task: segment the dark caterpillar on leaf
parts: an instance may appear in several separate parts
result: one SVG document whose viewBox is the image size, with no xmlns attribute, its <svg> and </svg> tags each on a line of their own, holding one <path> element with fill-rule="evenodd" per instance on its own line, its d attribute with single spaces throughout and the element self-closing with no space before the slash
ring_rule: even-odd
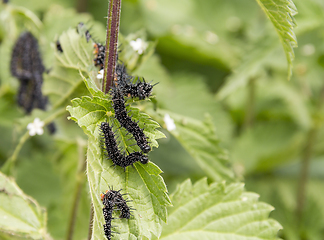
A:
<svg viewBox="0 0 324 240">
<path fill-rule="evenodd" d="M 122 167 L 125 169 L 127 166 L 132 165 L 136 162 L 140 162 L 145 165 L 148 161 L 148 157 L 140 152 L 135 152 L 129 153 L 129 155 L 122 154 L 119 149 L 118 146 L 114 133 L 111 126 L 106 122 L 102 122 L 100 128 L 104 138 L 105 149 L 106 149 L 108 156 L 112 161 L 115 165 Z"/>
<path fill-rule="evenodd" d="M 114 210 L 115 205 L 120 212 L 120 218 L 124 218 L 129 219 L 131 215 L 131 211 L 132 209 L 126 203 L 130 201 L 124 199 L 122 194 L 120 192 L 121 190 L 117 191 L 110 189 L 111 190 L 107 190 L 105 194 L 101 194 L 101 199 L 103 203 L 104 206 L 103 211 L 103 215 L 105 220 L 105 224 L 103 225 L 104 229 L 105 236 L 106 236 L 108 240 L 111 240 L 112 233 L 116 233 L 118 232 L 113 232 L 111 229 L 112 214 Z"/>
<path fill-rule="evenodd" d="M 76 29 L 79 34 L 84 34 L 85 37 L 87 42 L 89 42 L 92 37 L 89 31 L 86 27 L 84 23 L 82 22 L 81 22 L 78 24 Z"/>
<path fill-rule="evenodd" d="M 139 100 L 145 99 L 151 96 L 153 87 L 157 84 L 152 85 L 145 81 L 144 77 L 141 81 L 139 77 L 135 77 L 128 74 L 126 68 L 123 64 L 117 64 L 115 73 L 116 79 L 116 85 L 118 89 L 122 92 L 124 96 L 134 98 L 139 98 Z M 94 43 L 94 65 L 99 66 L 100 70 L 104 68 L 105 55 L 105 51 L 106 47 L 99 43 Z"/>
<path fill-rule="evenodd" d="M 112 88 L 111 91 L 112 98 L 114 111 L 115 111 L 115 116 L 118 121 L 119 121 L 120 125 L 124 128 L 130 133 L 132 134 L 137 143 L 137 144 L 144 153 L 148 153 L 151 149 L 151 148 L 148 144 L 147 138 L 144 133 L 142 129 L 138 126 L 138 123 L 137 123 L 132 120 L 130 116 L 128 116 L 126 111 L 125 102 L 123 95 L 119 89 L 120 88 Z"/>
<path fill-rule="evenodd" d="M 116 72 L 117 88 L 122 92 L 124 96 L 134 98 L 139 98 L 139 100 L 143 100 L 151 96 L 151 95 L 153 88 L 157 83 L 153 85 L 150 85 L 152 84 L 146 82 L 144 78 L 142 78 L 142 82 L 139 77 L 134 77 L 127 74 L 127 71 L 124 65 L 118 64 L 116 67 Z"/>
</svg>

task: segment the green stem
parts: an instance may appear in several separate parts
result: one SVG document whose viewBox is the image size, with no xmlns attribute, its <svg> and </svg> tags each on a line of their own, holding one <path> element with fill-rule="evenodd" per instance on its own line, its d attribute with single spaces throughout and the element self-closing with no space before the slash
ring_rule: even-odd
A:
<svg viewBox="0 0 324 240">
<path fill-rule="evenodd" d="M 311 160 L 314 143 L 316 138 L 317 128 L 313 127 L 315 128 L 310 129 L 308 133 L 307 140 L 302 159 L 302 163 L 300 172 L 300 176 L 298 185 L 297 202 L 297 219 L 300 225 L 301 221 L 306 197 L 306 186 L 308 181 L 309 175 L 308 177 L 309 168 Z"/>
<path fill-rule="evenodd" d="M 104 71 L 104 80 L 102 84 L 102 90 L 106 93 L 108 93 L 113 81 L 114 77 L 117 59 L 118 41 L 118 37 L 120 17 L 121 4 L 121 0 L 110 0 L 109 2 L 108 13 L 107 28 L 106 47 Z"/>
<path fill-rule="evenodd" d="M 12 171 L 13 169 L 18 156 L 24 144 L 29 138 L 30 136 L 28 130 L 20 139 L 18 144 L 15 149 L 12 155 L 7 160 L 3 166 L 2 166 L 1 170 L 4 174 L 8 175 L 12 175 Z M 52 115 L 45 119 L 44 121 L 45 125 L 46 125 L 52 122 L 53 120 L 66 112 L 65 108 L 61 108 L 63 109 L 60 109 Z"/>
<path fill-rule="evenodd" d="M 9 176 L 10 175 L 12 175 L 12 171 L 15 164 L 17 158 L 21 149 L 24 144 L 29 138 L 29 132 L 27 131 L 20 139 L 18 144 L 15 149 L 12 155 L 7 160 L 3 166 L 2 165 L 1 171 L 5 174 Z"/>
<path fill-rule="evenodd" d="M 244 122 L 244 126 L 246 129 L 252 126 L 254 122 L 255 108 L 255 83 L 256 79 L 255 78 L 251 78 L 248 85 L 248 94 L 246 108 L 245 118 Z"/>
<path fill-rule="evenodd" d="M 78 209 L 79 204 L 83 187 L 85 180 L 85 174 L 84 174 L 86 167 L 86 162 L 84 158 L 85 154 L 84 149 L 85 145 L 82 140 L 77 139 L 78 145 L 78 150 L 79 162 L 82 166 L 77 173 L 77 177 L 76 190 L 74 197 L 72 209 L 69 224 L 67 235 L 67 240 L 72 240 L 75 226 Z"/>
<path fill-rule="evenodd" d="M 320 128 L 322 120 L 319 121 L 314 121 L 313 127 L 309 130 L 303 155 L 302 159 L 299 182 L 298 184 L 297 197 L 297 206 L 296 210 L 297 220 L 300 225 L 301 223 L 305 204 L 306 200 L 306 188 L 309 176 L 309 169 L 312 156 L 313 148 L 315 144 L 316 139 L 318 130 Z M 319 99 L 317 103 L 317 112 L 321 112 L 324 102 L 324 87 L 322 87 L 321 93 Z"/>
</svg>

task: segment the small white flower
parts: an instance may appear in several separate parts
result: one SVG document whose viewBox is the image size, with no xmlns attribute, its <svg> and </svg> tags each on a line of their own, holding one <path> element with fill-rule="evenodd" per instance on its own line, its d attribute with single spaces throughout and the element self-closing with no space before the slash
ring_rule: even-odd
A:
<svg viewBox="0 0 324 240">
<path fill-rule="evenodd" d="M 164 119 L 164 121 L 166 125 L 168 131 L 172 131 L 176 129 L 176 126 L 173 119 L 168 115 L 170 114 L 165 114 Z"/>
<path fill-rule="evenodd" d="M 139 55 L 143 54 L 143 53 L 146 49 L 148 44 L 140 38 L 138 38 L 134 41 L 131 41 L 130 44 L 134 51 L 137 51 Z"/>
<path fill-rule="evenodd" d="M 42 122 L 39 118 L 35 118 L 33 122 L 28 124 L 27 127 L 27 128 L 29 131 L 29 135 L 32 136 L 37 135 L 35 134 L 42 135 L 44 132 L 43 128 L 44 126 L 44 122 Z"/>
<path fill-rule="evenodd" d="M 103 69 L 99 71 L 97 77 L 97 79 L 103 79 L 104 75 L 104 69 Z"/>
</svg>

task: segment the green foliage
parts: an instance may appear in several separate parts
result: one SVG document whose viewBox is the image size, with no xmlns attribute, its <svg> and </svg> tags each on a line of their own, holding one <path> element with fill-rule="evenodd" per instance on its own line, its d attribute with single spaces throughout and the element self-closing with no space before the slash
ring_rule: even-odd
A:
<svg viewBox="0 0 324 240">
<path fill-rule="evenodd" d="M 54 62 L 54 67 L 49 74 L 47 79 L 45 80 L 44 89 L 44 93 L 50 96 L 51 102 L 55 103 L 53 107 L 56 108 L 65 104 L 76 95 L 80 95 L 80 92 L 85 93 L 83 82 L 79 75 L 79 70 L 88 74 L 93 62 L 93 58 L 92 54 L 93 50 L 93 46 L 91 42 L 87 43 L 86 38 L 77 33 L 76 29 L 71 29 L 62 34 L 58 39 L 64 52 L 55 51 L 56 62 Z"/>
<path fill-rule="evenodd" d="M 263 10 L 269 18 L 273 24 L 277 31 L 284 49 L 288 63 L 288 79 L 290 79 L 292 72 L 292 62 L 294 58 L 294 54 L 293 47 L 297 47 L 297 40 L 295 34 L 292 29 L 297 25 L 293 16 L 297 14 L 297 10 L 292 0 L 257 0 L 258 3 Z"/>
<path fill-rule="evenodd" d="M 0 173 L 0 186 L 1 190 L 0 195 L 0 211 L 1 215 L 0 226 L 1 231 L 5 232 L 5 233 L 33 239 L 51 239 L 47 234 L 46 227 L 47 216 L 46 215 L 46 211 L 40 207 L 36 201 L 30 197 L 24 194 L 14 181 L 5 176 L 4 174 Z"/>
<path fill-rule="evenodd" d="M 16 210 L 22 208 L 23 219 L 37 219 L 36 226 L 26 223 L 34 234 L 18 231 L 13 236 L 5 229 L 0 231 L 0 239 L 50 239 L 49 232 L 52 239 L 86 239 L 88 234 L 91 202 L 94 206 L 92 239 L 104 239 L 101 194 L 111 187 L 129 194 L 130 206 L 136 209 L 129 220 L 118 218 L 118 213 L 114 213 L 114 239 L 276 239 L 281 223 L 283 228 L 278 237 L 287 240 L 304 239 L 317 240 L 322 238 L 324 209 L 322 205 L 324 137 L 323 80 L 324 52 L 323 44 L 324 6 L 321 0 L 244 1 L 238 0 L 139 1 L 123 0 L 120 29 L 123 34 L 119 38 L 119 57 L 132 75 L 143 76 L 148 82 L 159 83 L 148 101 L 127 100 L 134 120 L 138 120 L 154 149 L 149 155 L 150 162 L 145 165 L 138 163 L 123 170 L 104 156 L 99 128 L 101 121 L 109 121 L 119 138 L 121 151 L 140 151 L 133 140 L 129 139 L 115 118 L 110 96 L 101 92 L 102 81 L 96 78 L 99 69 L 93 66 L 93 40 L 86 41 L 84 33 L 87 28 L 95 40 L 104 43 L 106 36 L 107 4 L 94 0 L 89 0 L 85 9 L 82 1 L 32 1 L 13 0 L 8 4 L 0 4 L 0 133 L 0 163 L 2 171 L 13 178 L 4 177 L 10 185 L 15 179 L 21 190 L 8 196 L 4 190 L 0 192 L 5 208 L 19 200 Z M 35 110 L 26 117 L 16 103 L 19 81 L 11 76 L 9 69 L 12 47 L 20 33 L 29 29 L 38 39 L 45 66 L 43 93 L 49 97 L 48 111 Z M 46 129 L 42 136 L 30 137 L 26 128 L 37 116 L 47 124 L 54 122 L 58 131 L 51 136 Z M 138 38 L 145 40 L 147 44 L 144 54 L 140 54 L 129 44 Z M 310 167 L 306 180 L 300 180 L 300 170 L 305 168 L 305 158 Z M 273 207 L 258 201 L 258 195 L 244 190 L 243 179 L 247 190 L 260 194 L 261 199 L 277 209 L 268 216 Z M 176 129 L 169 129 L 164 117 L 168 114 L 175 125 Z M 63 54 L 56 50 L 57 39 L 63 48 Z M 75 31 L 79 22 L 85 23 L 87 27 Z M 289 77 L 292 68 L 291 81 L 286 81 L 288 60 Z M 304 198 L 296 197 L 304 185 Z M 297 39 L 300 47 L 293 51 Z M 315 138 L 309 138 L 311 132 L 315 132 Z M 273 26 L 280 37 L 278 42 Z M 70 8 L 77 2 L 77 10 Z M 91 15 L 102 23 L 94 22 Z M 167 189 L 173 193 L 169 199 Z M 7 220 L 6 227 L 12 227 Z"/>
<path fill-rule="evenodd" d="M 227 186 L 222 183 L 214 183 L 208 186 L 206 179 L 202 179 L 193 185 L 189 179 L 177 187 L 176 191 L 172 194 L 171 198 L 173 206 L 170 210 L 169 220 L 168 225 L 165 225 L 160 239 L 248 239 L 277 239 L 276 235 L 281 226 L 277 222 L 272 219 L 268 219 L 268 215 L 274 209 L 269 205 L 258 201 L 258 195 L 250 192 L 245 192 L 242 184 L 232 184 Z"/>
<path fill-rule="evenodd" d="M 117 120 L 112 117 L 113 108 L 111 100 L 108 99 L 108 95 L 104 96 L 101 91 L 95 92 L 95 89 L 88 89 L 94 94 L 93 98 L 87 97 L 80 99 L 75 99 L 72 101 L 73 105 L 67 108 L 71 115 L 71 119 L 77 122 L 83 129 L 88 136 L 87 171 L 90 190 L 94 208 L 93 238 L 98 239 L 103 238 L 104 234 L 102 224 L 104 221 L 102 213 L 102 203 L 100 199 L 100 194 L 110 188 L 121 189 L 127 193 L 132 205 L 136 210 L 133 217 L 129 220 L 121 220 L 117 231 L 123 236 L 132 236 L 137 238 L 145 236 L 151 238 L 152 232 L 155 236 L 159 236 L 161 231 L 161 220 L 166 221 L 166 206 L 171 204 L 167 194 L 167 190 L 164 181 L 160 175 L 162 172 L 156 165 L 150 162 L 146 166 L 136 162 L 133 167 L 127 167 L 125 171 L 118 166 L 113 169 L 111 160 L 107 159 L 102 148 L 101 136 L 99 128 L 101 122 L 106 121 L 113 125 L 117 135 L 121 140 L 120 148 L 124 151 L 139 151 L 138 146 L 131 146 L 134 140 L 127 140 L 127 132 L 123 129 L 117 128 L 118 124 Z M 149 138 L 150 145 L 157 147 L 156 139 L 163 137 L 164 135 L 155 129 L 160 126 L 146 115 L 131 106 L 126 109 L 132 111 L 134 121 L 140 120 L 139 125 L 142 129 L 145 126 L 144 134 Z M 91 79 L 87 79 L 87 85 L 94 85 Z"/>
<path fill-rule="evenodd" d="M 247 49 L 245 56 L 243 57 L 242 64 L 237 67 L 231 75 L 227 78 L 224 86 L 220 90 L 217 94 L 218 99 L 222 100 L 239 89 L 247 86 L 251 79 L 257 78 L 262 75 L 264 70 L 261 67 L 267 63 L 269 57 L 273 52 L 277 45 L 272 37 L 269 39 L 261 39 L 260 43 L 252 51 Z"/>
<path fill-rule="evenodd" d="M 234 175 L 229 162 L 227 152 L 223 148 L 219 146 L 219 140 L 215 134 L 215 130 L 211 122 L 211 118 L 207 116 L 206 121 L 200 121 L 173 113 L 159 110 L 158 115 L 154 116 L 154 113 L 151 114 L 154 118 L 159 119 L 167 114 L 171 116 L 175 123 L 176 129 L 171 131 L 173 135 L 192 157 L 196 160 L 198 164 L 206 173 L 209 177 L 215 181 L 219 181 L 223 180 L 232 181 L 234 180 Z"/>
</svg>

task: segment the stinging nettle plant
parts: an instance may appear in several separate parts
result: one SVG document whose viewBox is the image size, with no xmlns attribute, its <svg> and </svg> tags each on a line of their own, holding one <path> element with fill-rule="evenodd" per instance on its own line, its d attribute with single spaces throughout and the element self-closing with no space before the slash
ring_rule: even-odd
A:
<svg viewBox="0 0 324 240">
<path fill-rule="evenodd" d="M 246 191 L 235 175 L 229 162 L 227 153 L 220 145 L 210 118 L 200 121 L 153 106 L 155 102 L 154 96 L 133 98 L 130 93 L 117 99 L 116 94 L 122 87 L 119 72 L 121 64 L 130 65 L 127 58 L 123 59 L 125 50 L 118 51 L 119 26 L 121 10 L 121 0 L 110 0 L 108 7 L 106 47 L 104 61 L 102 79 L 94 62 L 99 50 L 94 48 L 99 43 L 92 38 L 86 25 L 80 23 L 77 28 L 71 28 L 52 40 L 53 65 L 44 81 L 43 93 L 48 96 L 53 108 L 46 112 L 34 111 L 22 121 L 23 126 L 38 116 L 46 125 L 65 114 L 66 109 L 69 113 L 68 118 L 76 123 L 87 136 L 87 142 L 78 140 L 81 159 L 76 167 L 81 177 L 84 171 L 87 179 L 80 177 L 76 185 L 81 186 L 86 180 L 91 198 L 91 213 L 89 239 L 106 239 L 104 226 L 108 225 L 102 210 L 109 208 L 103 203 L 105 191 L 112 189 L 127 193 L 128 206 L 133 208 L 130 218 L 119 218 L 119 214 L 110 206 L 114 218 L 111 223 L 112 239 L 277 239 L 277 234 L 282 225 L 268 216 L 273 209 L 269 204 L 258 201 L 258 194 Z M 153 161 L 136 161 L 125 167 L 118 166 L 112 158 L 117 154 L 109 154 L 109 147 L 106 143 L 105 134 L 118 138 L 118 149 L 124 157 L 136 152 L 146 156 L 137 139 L 139 129 L 141 129 L 151 149 L 159 147 L 157 139 L 165 138 L 165 134 L 159 129 L 163 125 L 195 159 L 207 176 L 193 184 L 189 179 L 178 185 L 175 191 L 169 196 L 166 185 L 161 175 L 162 171 Z M 0 174 L 0 199 L 1 209 L 12 214 L 5 215 L 12 221 L 0 219 L 0 230 L 7 236 L 11 234 L 21 237 L 36 239 L 51 239 L 47 229 L 46 212 L 35 200 L 25 194 L 8 175 L 12 175 L 19 152 L 29 136 L 27 131 L 21 138 L 13 154 L 4 165 Z M 292 1 L 270 1 L 256 0 L 273 23 L 283 44 L 288 62 L 290 76 L 293 53 L 292 47 L 296 41 L 292 31 L 294 24 L 293 16 L 296 12 Z M 133 133 L 118 117 L 118 108 L 116 100 L 126 102 L 125 112 L 138 127 Z M 155 43 L 149 43 L 144 53 L 132 51 L 134 56 L 142 55 L 135 64 L 140 65 L 144 58 L 151 54 Z M 72 213 L 67 239 L 72 239 L 73 232 L 78 230 L 74 225 L 76 215 Z M 224 97 L 235 87 L 228 81 L 219 96 Z M 104 132 L 102 123 L 107 123 L 112 129 L 108 133 Z M 76 194 L 73 202 L 75 207 L 81 195 Z M 130 75 L 126 75 L 128 81 L 133 81 Z M 82 155 L 86 147 L 86 160 Z M 129 41 L 122 39 L 123 43 L 129 45 Z M 117 206 L 118 200 L 114 199 L 113 203 Z M 135 78 L 143 83 L 145 79 Z M 24 213 L 16 212 L 24 208 Z M 30 15 L 26 14 L 31 20 L 36 25 Z"/>
</svg>

